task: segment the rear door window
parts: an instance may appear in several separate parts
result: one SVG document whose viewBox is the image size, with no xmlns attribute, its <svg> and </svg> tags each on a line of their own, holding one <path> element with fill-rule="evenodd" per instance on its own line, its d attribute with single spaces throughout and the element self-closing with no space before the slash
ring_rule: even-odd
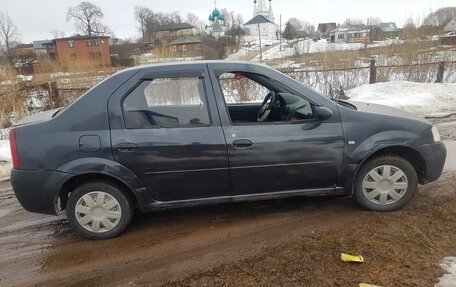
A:
<svg viewBox="0 0 456 287">
<path fill-rule="evenodd" d="M 206 91 L 204 84 L 201 78 L 195 77 L 188 77 L 184 78 L 159 78 L 152 80 L 146 80 L 140 83 L 123 101 L 123 108 L 126 127 L 130 129 L 165 128 L 188 127 L 207 126 L 211 124 L 207 102 Z"/>
</svg>

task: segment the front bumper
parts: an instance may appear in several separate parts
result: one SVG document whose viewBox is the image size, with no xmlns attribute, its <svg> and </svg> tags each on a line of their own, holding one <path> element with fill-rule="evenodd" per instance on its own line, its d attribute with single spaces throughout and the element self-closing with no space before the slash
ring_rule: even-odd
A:
<svg viewBox="0 0 456 287">
<path fill-rule="evenodd" d="M 420 183 L 423 184 L 428 183 L 434 181 L 438 179 L 442 173 L 445 164 L 447 152 L 445 146 L 442 142 L 438 142 L 431 144 L 423 145 L 414 147 L 415 150 L 420 153 L 424 160 L 425 164 L 425 168 L 420 178 Z"/>
<path fill-rule="evenodd" d="M 42 171 L 20 170 L 12 169 L 10 178 L 13 189 L 18 200 L 23 207 L 25 209 L 31 212 L 56 215 L 58 212 L 57 202 L 59 193 L 64 182 L 69 179 L 72 175 L 67 173 L 56 171 Z"/>
</svg>

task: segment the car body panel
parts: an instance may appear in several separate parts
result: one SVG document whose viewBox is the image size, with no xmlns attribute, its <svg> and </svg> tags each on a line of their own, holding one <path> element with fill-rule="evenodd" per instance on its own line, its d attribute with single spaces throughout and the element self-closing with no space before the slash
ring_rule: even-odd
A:
<svg viewBox="0 0 456 287">
<path fill-rule="evenodd" d="M 351 109 L 325 98 L 287 76 L 265 66 L 246 62 L 211 61 L 142 66 L 121 71 L 97 85 L 68 107 L 58 111 L 50 111 L 23 119 L 14 126 L 21 169 L 12 171 L 12 186 L 19 200 L 28 211 L 55 214 L 57 201 L 65 183 L 78 176 L 89 174 L 98 174 L 122 181 L 133 193 L 141 210 L 147 210 L 232 201 L 268 199 L 301 195 L 330 194 L 351 194 L 350 184 L 353 180 L 360 165 L 378 152 L 390 147 L 401 147 L 416 151 L 425 162 L 422 183 L 437 179 L 442 172 L 446 153 L 444 145 L 440 142 L 434 144 L 430 123 L 415 116 L 393 109 L 370 104 L 354 103 L 358 110 Z M 155 75 L 182 75 L 199 70 L 205 82 L 212 125 L 208 127 L 143 130 L 126 130 L 120 101 L 143 79 L 149 79 Z M 308 121 L 290 124 L 269 124 L 252 127 L 231 124 L 224 100 L 216 81 L 216 72 L 241 70 L 264 75 L 284 84 L 294 93 L 304 95 L 314 107 L 321 106 L 331 110 L 334 115 L 328 119 Z M 116 151 L 118 143 L 134 141 L 141 147 L 138 153 L 122 154 Z M 250 139 L 253 143 L 252 149 L 234 149 L 232 145 L 235 139 Z"/>
</svg>

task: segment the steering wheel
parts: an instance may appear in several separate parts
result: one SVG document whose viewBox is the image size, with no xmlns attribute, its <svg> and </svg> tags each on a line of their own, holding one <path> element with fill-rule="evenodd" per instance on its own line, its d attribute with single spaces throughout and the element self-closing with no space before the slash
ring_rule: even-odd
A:
<svg viewBox="0 0 456 287">
<path fill-rule="evenodd" d="M 274 106 L 274 104 L 276 100 L 276 94 L 274 91 L 270 91 L 265 98 L 258 112 L 257 120 L 258 122 L 262 122 L 266 120 L 268 117 Z"/>
</svg>

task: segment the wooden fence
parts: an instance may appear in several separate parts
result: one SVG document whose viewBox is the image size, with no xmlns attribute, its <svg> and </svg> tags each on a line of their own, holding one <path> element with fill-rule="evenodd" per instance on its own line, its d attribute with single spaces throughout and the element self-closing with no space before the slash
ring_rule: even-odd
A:
<svg viewBox="0 0 456 287">
<path fill-rule="evenodd" d="M 349 71 L 364 70 L 369 69 L 369 84 L 373 84 L 377 82 L 377 70 L 381 68 L 389 68 L 387 69 L 396 68 L 400 68 L 409 69 L 422 67 L 429 66 L 435 66 L 436 72 L 436 76 L 435 83 L 442 83 L 443 81 L 446 67 L 451 64 L 456 64 L 456 61 L 445 62 L 441 61 L 439 62 L 423 63 L 403 65 L 376 65 L 375 59 L 371 59 L 369 66 L 363 67 L 342 68 L 338 69 L 278 69 L 282 72 L 286 74 L 301 73 L 313 73 L 336 72 L 342 72 Z"/>
</svg>

